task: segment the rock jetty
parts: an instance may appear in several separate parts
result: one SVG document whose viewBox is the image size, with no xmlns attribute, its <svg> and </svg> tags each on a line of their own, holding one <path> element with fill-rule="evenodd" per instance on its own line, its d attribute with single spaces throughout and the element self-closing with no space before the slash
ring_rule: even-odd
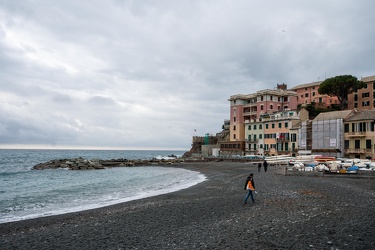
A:
<svg viewBox="0 0 375 250">
<path fill-rule="evenodd" d="M 118 159 L 105 160 L 97 159 L 72 158 L 74 159 L 59 159 L 53 160 L 35 165 L 32 169 L 35 170 L 51 169 L 55 169 L 62 168 L 72 170 L 93 170 L 109 168 L 114 167 L 131 167 L 135 166 L 156 165 L 170 165 L 176 163 L 180 163 L 184 161 L 184 160 L 180 158 L 172 159 L 162 159 L 140 160 Z"/>
</svg>

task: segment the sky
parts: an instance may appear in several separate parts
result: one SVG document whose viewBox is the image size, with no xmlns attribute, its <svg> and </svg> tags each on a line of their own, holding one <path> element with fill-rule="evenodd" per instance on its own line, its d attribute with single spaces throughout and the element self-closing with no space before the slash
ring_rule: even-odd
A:
<svg viewBox="0 0 375 250">
<path fill-rule="evenodd" d="M 83 0 L 79 1 L 73 0 L 0 0 L 0 148 L 95 149 L 161 149 L 190 150 L 192 137 L 221 132 L 224 120 L 229 119 L 229 97 L 238 94 L 250 94 L 260 90 L 275 88 L 277 84 L 286 83 L 288 88 L 340 75 L 350 74 L 358 78 L 375 75 L 374 61 L 375 51 L 375 14 L 375 0 L 236 0 Z"/>
</svg>

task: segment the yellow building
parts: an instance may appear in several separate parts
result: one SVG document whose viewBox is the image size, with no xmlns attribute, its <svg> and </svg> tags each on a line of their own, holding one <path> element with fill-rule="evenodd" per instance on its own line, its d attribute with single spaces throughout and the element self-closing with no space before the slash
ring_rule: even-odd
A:
<svg viewBox="0 0 375 250">
<path fill-rule="evenodd" d="M 374 151 L 375 143 L 374 125 L 375 115 L 375 110 L 365 110 L 361 111 L 356 111 L 353 115 L 348 118 L 344 120 L 344 139 L 345 157 L 351 158 L 370 159 L 374 159 L 375 157 Z"/>
</svg>

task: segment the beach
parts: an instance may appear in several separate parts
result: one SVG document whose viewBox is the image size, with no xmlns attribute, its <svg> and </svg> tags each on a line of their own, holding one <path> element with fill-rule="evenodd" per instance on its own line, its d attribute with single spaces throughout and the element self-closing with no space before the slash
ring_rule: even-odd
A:
<svg viewBox="0 0 375 250">
<path fill-rule="evenodd" d="M 375 222 L 374 218 L 375 196 L 375 178 L 348 178 L 297 176 L 286 176 L 278 174 L 271 165 L 267 172 L 258 172 L 256 165 L 247 163 L 219 161 L 221 162 L 186 162 L 167 167 L 177 167 L 202 172 L 208 179 L 192 187 L 168 194 L 123 203 L 107 207 L 68 214 L 0 224 L 0 249 L 6 249 L 375 249 Z M 254 174 L 256 191 L 254 204 L 249 198 L 248 205 L 242 205 L 246 193 L 244 189 L 245 179 L 250 173 Z"/>
</svg>

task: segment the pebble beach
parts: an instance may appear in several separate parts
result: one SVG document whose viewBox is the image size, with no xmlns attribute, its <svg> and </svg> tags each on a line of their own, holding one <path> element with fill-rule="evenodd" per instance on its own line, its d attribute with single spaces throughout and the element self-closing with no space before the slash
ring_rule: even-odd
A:
<svg viewBox="0 0 375 250">
<path fill-rule="evenodd" d="M 268 167 L 268 172 L 258 172 L 257 167 L 248 163 L 220 161 L 222 162 L 189 162 L 168 166 L 182 168 L 202 172 L 208 179 L 192 187 L 171 193 L 92 210 L 61 215 L 0 224 L 0 249 L 375 249 L 375 178 L 348 178 L 301 176 L 286 176 L 277 174 L 273 167 Z M 246 206 L 242 205 L 246 192 L 243 188 L 247 176 L 253 172 L 256 190 L 255 203 L 249 202 Z"/>
</svg>

